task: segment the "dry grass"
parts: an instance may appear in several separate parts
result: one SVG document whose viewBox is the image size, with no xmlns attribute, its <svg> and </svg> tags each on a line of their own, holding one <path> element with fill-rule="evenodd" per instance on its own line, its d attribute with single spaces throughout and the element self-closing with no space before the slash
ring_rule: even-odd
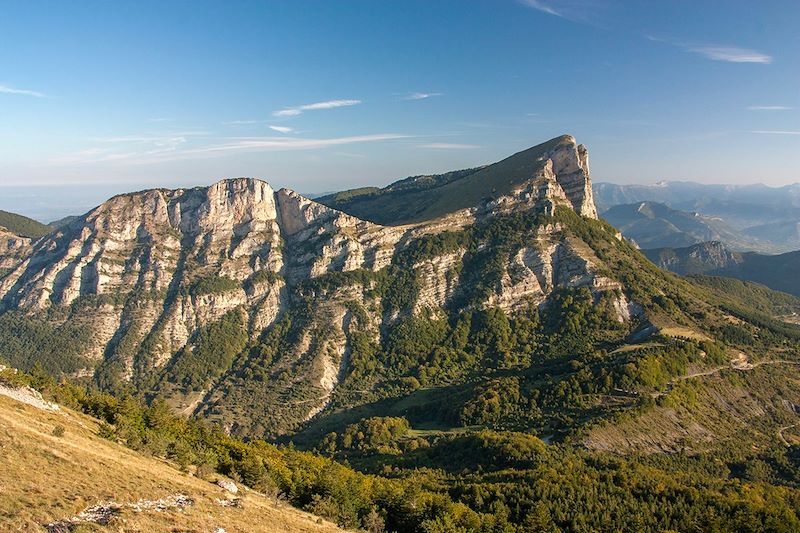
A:
<svg viewBox="0 0 800 533">
<path fill-rule="evenodd" d="M 142 499 L 155 500 L 179 493 L 188 494 L 196 503 L 181 510 L 136 512 L 127 507 L 106 526 L 90 524 L 80 526 L 76 531 L 158 532 L 211 532 L 220 527 L 227 532 L 326 532 L 343 531 L 329 523 L 319 523 L 316 517 L 283 504 L 277 507 L 271 500 L 252 492 L 240 493 L 242 507 L 222 507 L 215 500 L 227 498 L 227 493 L 215 485 L 183 473 L 164 461 L 145 456 L 97 436 L 97 425 L 93 419 L 72 411 L 45 412 L 0 395 L 0 531 L 43 531 L 42 525 L 74 516 L 89 506 L 110 501 L 125 505 Z M 53 435 L 56 426 L 64 426 L 63 437 Z"/>
</svg>

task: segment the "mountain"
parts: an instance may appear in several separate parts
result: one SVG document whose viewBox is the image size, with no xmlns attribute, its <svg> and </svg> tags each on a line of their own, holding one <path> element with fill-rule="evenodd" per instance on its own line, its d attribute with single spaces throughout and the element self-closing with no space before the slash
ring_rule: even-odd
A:
<svg viewBox="0 0 800 533">
<path fill-rule="evenodd" d="M 391 227 L 373 223 L 255 179 L 232 179 L 193 189 L 158 189 L 119 195 L 3 260 L 10 265 L 0 282 L 0 357 L 25 370 L 38 363 L 55 373 L 92 380 L 103 389 L 166 399 L 176 412 L 211 420 L 234 434 L 275 438 L 303 432 L 306 440 L 363 412 L 411 416 L 419 424 L 457 425 L 484 418 L 467 414 L 471 400 L 485 386 L 473 380 L 534 364 L 533 352 L 565 357 L 574 350 L 594 350 L 599 340 L 619 346 L 658 331 L 700 331 L 711 327 L 664 301 L 678 301 L 704 308 L 701 296 L 665 277 L 622 239 L 616 230 L 596 219 L 586 149 L 569 136 L 562 136 L 478 170 L 452 173 L 431 180 L 411 179 L 389 187 L 387 191 L 342 207 L 354 212 L 381 207 L 388 197 L 396 207 Z M 578 342 L 562 330 L 567 319 L 598 329 Z M 520 423 L 545 429 L 554 423 L 555 412 Z M 438 407 L 416 412 L 405 407 L 414 397 Z M 449 393 L 463 396 L 462 404 L 447 402 Z M 507 329 L 527 328 L 531 340 Z M 664 207 L 644 205 L 636 216 Z M 399 200 L 429 197 L 421 210 L 417 202 Z M 688 337 L 711 338 L 708 334 L 686 333 Z"/>
<path fill-rule="evenodd" d="M 662 203 L 675 210 L 700 213 L 704 216 L 722 221 L 725 225 L 740 233 L 743 243 L 753 241 L 763 243 L 755 246 L 751 245 L 742 247 L 735 243 L 728 243 L 737 249 L 759 251 L 766 253 L 781 253 L 800 249 L 800 238 L 797 227 L 800 222 L 800 184 L 793 184 L 780 187 L 771 187 L 764 185 L 712 185 L 688 182 L 674 182 L 665 181 L 652 185 L 624 185 L 601 183 L 595 185 L 595 193 L 599 211 L 603 212 L 617 205 L 647 202 Z"/>
<path fill-rule="evenodd" d="M 680 530 L 742 530 L 746 524 L 778 524 L 775 530 L 796 530 L 800 464 L 796 453 L 800 327 L 790 323 L 765 288 L 681 277 L 658 268 L 612 226 L 596 216 L 586 148 L 565 135 L 482 168 L 407 180 L 364 194 L 348 191 L 317 202 L 256 179 L 239 178 L 191 189 L 157 189 L 116 196 L 61 228 L 2 257 L 8 266 L 0 277 L 0 358 L 33 375 L 69 379 L 62 387 L 78 405 L 114 426 L 105 432 L 163 457 L 174 455 L 240 478 L 250 485 L 277 483 L 295 503 L 352 529 L 374 509 L 395 531 Z"/>
<path fill-rule="evenodd" d="M 56 220 L 49 222 L 49 226 L 53 228 L 60 228 L 69 224 L 73 221 L 80 217 L 77 216 L 69 215 Z"/>
<path fill-rule="evenodd" d="M 394 183 L 382 189 L 372 188 L 355 189 L 317 198 L 319 203 L 380 224 L 397 225 L 433 219 L 461 209 L 470 208 L 505 196 L 528 181 L 550 161 L 560 186 L 578 213 L 586 216 L 597 217 L 588 176 L 588 152 L 583 145 L 577 145 L 573 137 L 565 135 L 513 155 L 495 164 L 437 175 L 411 177 Z"/>
<path fill-rule="evenodd" d="M 783 246 L 795 250 L 800 249 L 800 217 L 792 220 L 771 223 L 749 227 L 743 230 L 743 233 L 750 237 L 764 241 L 783 243 Z"/>
<path fill-rule="evenodd" d="M 704 274 L 718 276 L 726 276 L 759 283 L 776 290 L 800 296 L 800 280 L 797 275 L 800 271 L 800 251 L 776 255 L 766 255 L 750 252 L 743 253 L 731 251 L 725 244 L 718 242 L 706 242 L 683 248 L 657 248 L 644 251 L 648 258 L 661 267 L 682 275 L 691 275 Z"/>
<path fill-rule="evenodd" d="M 451 312 L 494 306 L 509 311 L 539 305 L 560 288 L 583 289 L 605 299 L 622 321 L 637 309 L 620 291 L 621 283 L 609 278 L 589 246 L 554 218 L 558 209 L 576 210 L 594 217 L 585 150 L 565 136 L 501 162 L 491 180 L 466 182 L 466 199 L 450 198 L 446 209 L 443 191 L 431 208 L 444 216 L 414 224 L 392 227 L 375 225 L 255 179 L 227 180 L 208 187 L 185 190 L 152 190 L 118 196 L 33 244 L 30 253 L 1 279 L 3 355 L 15 365 L 28 369 L 37 360 L 52 370 L 78 376 L 91 374 L 100 385 L 113 389 L 130 387 L 165 397 L 179 410 L 221 421 L 229 430 L 244 434 L 273 435 L 291 431 L 329 406 L 348 401 L 353 389 L 374 389 L 362 399 L 378 398 L 390 383 L 410 392 L 417 371 L 409 360 L 387 372 L 358 376 L 353 344 L 360 340 L 370 345 L 390 328 L 408 327 L 408 321 L 426 315 L 441 321 Z M 478 250 L 479 242 L 489 242 L 493 225 L 510 221 L 532 237 L 511 249 Z M 241 405 L 271 406 L 258 416 Z M 531 230 L 538 216 L 554 221 Z M 458 208 L 479 197 L 478 207 Z M 552 158 L 543 157 L 542 146 L 550 147 Z"/>
<path fill-rule="evenodd" d="M 746 185 L 725 185 L 675 181 L 663 181 L 652 185 L 624 185 L 609 183 L 598 183 L 593 187 L 599 211 L 603 211 L 615 205 L 648 202 L 663 203 L 674 209 L 701 212 L 706 215 L 724 218 L 734 227 L 738 229 L 773 221 L 776 217 L 790 219 L 800 218 L 800 183 L 777 187 L 770 187 L 762 184 Z"/>
<path fill-rule="evenodd" d="M 33 239 L 38 238 L 50 232 L 53 229 L 49 226 L 27 217 L 6 211 L 0 210 L 0 231 L 4 231 L 21 237 Z"/>
<path fill-rule="evenodd" d="M 732 248 L 739 250 L 748 250 L 775 251 L 775 247 L 769 243 L 746 235 L 733 229 L 720 219 L 695 213 L 690 213 L 673 209 L 662 203 L 641 202 L 634 204 L 624 204 L 615 206 L 602 213 L 602 217 L 621 231 L 624 236 L 634 241 L 642 248 L 681 247 L 708 241 L 722 241 Z"/>
</svg>

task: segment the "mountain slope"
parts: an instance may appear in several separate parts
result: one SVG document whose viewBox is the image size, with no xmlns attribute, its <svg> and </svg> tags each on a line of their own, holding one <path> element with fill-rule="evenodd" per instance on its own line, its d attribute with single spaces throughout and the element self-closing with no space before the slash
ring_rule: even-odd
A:
<svg viewBox="0 0 800 533">
<path fill-rule="evenodd" d="M 793 252 L 777 255 L 765 255 L 752 252 L 733 252 L 721 242 L 706 242 L 683 248 L 655 248 L 643 252 L 658 266 L 682 275 L 692 275 L 703 274 L 717 276 L 726 276 L 762 284 L 773 289 L 800 296 L 800 281 L 797 276 L 800 271 L 800 252 Z"/>
<path fill-rule="evenodd" d="M 26 370 L 38 363 L 51 372 L 92 382 L 104 390 L 166 400 L 177 413 L 207 419 L 234 434 L 318 444 L 342 427 L 369 417 L 403 416 L 412 427 L 447 432 L 471 427 L 521 430 L 561 440 L 622 411 L 644 408 L 643 399 L 662 392 L 670 380 L 694 368 L 713 367 L 746 356 L 765 357 L 796 333 L 787 325 L 768 334 L 761 315 L 746 316 L 735 340 L 727 341 L 732 311 L 714 302 L 709 292 L 658 269 L 608 225 L 594 216 L 586 150 L 569 137 L 561 137 L 478 171 L 485 178 L 493 166 L 507 187 L 486 198 L 474 173 L 457 173 L 428 189 L 454 192 L 443 216 L 403 226 L 380 226 L 254 179 L 225 180 L 206 188 L 146 191 L 118 196 L 31 245 L 0 280 L 0 356 Z M 404 204 L 403 220 L 420 216 L 414 205 Z M 619 398 L 615 390 L 636 391 L 636 395 Z M 469 191 L 456 199 L 460 183 Z M 461 207 L 479 196 L 477 205 Z"/>
<path fill-rule="evenodd" d="M 628 238 L 633 239 L 641 248 L 682 247 L 713 240 L 722 241 L 732 248 L 738 250 L 758 250 L 771 251 L 775 249 L 768 242 L 764 242 L 732 229 L 720 219 L 672 209 L 664 204 L 649 202 L 639 202 L 641 203 L 617 205 L 602 213 L 603 218 L 616 227 Z"/>
<path fill-rule="evenodd" d="M 148 191 L 118 196 L 6 259 L 11 265 L 0 279 L 0 356 L 40 377 L 43 370 L 114 395 L 84 393 L 86 410 L 104 418 L 129 444 L 155 446 L 160 456 L 181 451 L 199 466 L 207 461 L 203 450 L 225 448 L 217 467 L 258 484 L 268 476 L 290 495 L 291 502 L 355 527 L 376 507 L 394 531 L 503 530 L 741 530 L 746 523 L 769 524 L 774 530 L 796 530 L 800 463 L 794 450 L 800 390 L 793 375 L 800 360 L 800 327 L 774 318 L 779 308 L 769 292 L 683 278 L 658 268 L 608 223 L 594 216 L 586 153 L 570 137 L 560 137 L 534 158 L 518 154 L 499 167 L 507 188 L 488 195 L 472 171 L 397 184 L 394 190 L 429 191 L 434 201 L 420 211 L 415 204 L 397 204 L 393 220 L 418 222 L 384 227 L 253 179 L 226 180 L 205 188 Z M 311 450 L 378 476 L 365 476 L 300 449 Z M 262 442 L 257 437 L 294 445 L 284 449 Z M 418 218 L 434 206 L 442 216 Z M 167 417 L 169 408 L 187 420 Z M 134 398 L 152 405 L 137 409 Z M 508 165 L 520 171 L 511 181 Z"/>
<path fill-rule="evenodd" d="M 97 435 L 98 425 L 96 420 L 64 408 L 54 412 L 37 409 L 0 394 L 0 447 L 3 451 L 3 466 L 0 470 L 0 529 L 11 531 L 39 531 L 41 527 L 77 516 L 89 507 L 100 506 L 108 510 L 107 525 L 89 519 L 82 527 L 97 531 L 135 530 L 140 531 L 173 531 L 179 526 L 181 530 L 242 532 L 263 531 L 267 522 L 275 531 L 322 532 L 343 531 L 329 523 L 317 523 L 317 517 L 284 505 L 276 506 L 272 500 L 249 491 L 239 493 L 237 506 L 221 505 L 230 498 L 226 491 L 217 486 L 182 472 L 173 465 L 138 453 Z M 52 531 L 73 531 L 65 525 L 63 529 Z M 101 522 L 103 513 L 96 512 Z"/>
<path fill-rule="evenodd" d="M 22 237 L 35 239 L 49 233 L 53 228 L 37 221 L 24 216 L 0 210 L 0 229 L 4 229 L 11 233 Z"/>
<path fill-rule="evenodd" d="M 435 176 L 420 176 L 399 181 L 383 189 L 370 188 L 347 191 L 317 198 L 320 203 L 377 223 L 395 225 L 437 218 L 461 209 L 474 207 L 486 201 L 509 194 L 515 187 L 527 181 L 550 159 L 559 183 L 577 211 L 585 216 L 597 216 L 588 181 L 588 153 L 583 145 L 576 145 L 574 137 L 562 136 L 523 151 L 492 165 Z"/>
<path fill-rule="evenodd" d="M 553 149 L 545 160 L 539 146 L 536 158 L 513 156 L 497 167 L 514 171 L 513 180 L 492 198 L 423 223 L 396 227 L 379 226 L 306 199 L 288 190 L 273 191 L 265 182 L 249 179 L 226 180 L 207 188 L 144 191 L 116 197 L 34 244 L 25 257 L 7 259 L 15 264 L 0 281 L 3 314 L 0 318 L 1 355 L 23 369 L 39 362 L 51 371 L 77 376 L 91 376 L 103 388 L 161 395 L 181 412 L 201 414 L 239 433 L 274 435 L 290 431 L 336 401 L 340 383 L 354 373 L 356 339 L 377 339 L 417 316 L 442 319 L 452 312 L 493 307 L 512 311 L 538 305 L 559 289 L 587 288 L 592 295 L 606 295 L 621 321 L 631 316 L 632 307 L 589 247 L 560 223 L 541 224 L 538 217 L 553 217 L 559 208 L 594 215 L 585 149 L 566 136 L 544 144 Z M 511 248 L 496 241 L 491 232 L 501 230 L 507 220 L 529 235 Z M 387 382 L 413 378 L 391 372 L 373 376 L 357 386 L 383 391 Z M 476 194 L 478 181 L 468 181 L 469 199 Z M 257 416 L 256 406 L 272 406 Z"/>
</svg>

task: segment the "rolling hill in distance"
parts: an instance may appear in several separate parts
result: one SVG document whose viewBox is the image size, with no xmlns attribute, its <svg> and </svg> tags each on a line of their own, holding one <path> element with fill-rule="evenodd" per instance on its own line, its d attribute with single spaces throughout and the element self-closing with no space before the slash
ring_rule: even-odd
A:
<svg viewBox="0 0 800 533">
<path fill-rule="evenodd" d="M 344 191 L 313 200 L 254 178 L 227 179 L 206 187 L 148 190 L 120 195 L 40 236 L 11 234 L 0 254 L 0 360 L 24 372 L 13 379 L 96 419 L 80 438 L 101 435 L 205 477 L 220 474 L 346 527 L 378 531 L 735 530 L 759 523 L 779 532 L 800 528 L 797 407 L 800 403 L 800 326 L 790 322 L 800 309 L 800 299 L 762 286 L 713 276 L 681 277 L 659 268 L 622 235 L 645 220 L 653 233 L 704 238 L 740 235 L 726 226 L 644 200 L 605 211 L 620 216 L 618 229 L 597 215 L 586 147 L 566 134 L 484 167 L 406 179 L 386 187 Z M 68 505 L 71 514 L 88 501 Z"/>
</svg>

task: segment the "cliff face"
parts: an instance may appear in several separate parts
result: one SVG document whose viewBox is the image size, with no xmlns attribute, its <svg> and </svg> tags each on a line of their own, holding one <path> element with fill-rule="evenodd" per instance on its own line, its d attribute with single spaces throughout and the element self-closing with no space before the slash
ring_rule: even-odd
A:
<svg viewBox="0 0 800 533">
<path fill-rule="evenodd" d="M 19 236 L 0 226 L 0 274 L 6 270 L 10 269 L 23 260 L 26 255 L 29 251 L 31 243 L 31 239 Z"/>
<path fill-rule="evenodd" d="M 204 188 L 146 191 L 118 196 L 35 242 L 8 238 L 0 252 L 0 310 L 20 314 L 53 327 L 75 320 L 91 328 L 91 339 L 80 348 L 87 367 L 74 369 L 77 374 L 97 373 L 141 388 L 161 390 L 179 411 L 220 419 L 230 430 L 259 434 L 276 432 L 275 427 L 240 416 L 242 402 L 258 402 L 267 417 L 289 420 L 280 427 L 293 427 L 318 413 L 331 402 L 349 368 L 353 340 L 357 335 L 378 342 L 387 327 L 410 315 L 446 316 L 456 305 L 513 311 L 542 304 L 560 287 L 586 287 L 595 293 L 614 293 L 620 321 L 627 320 L 632 307 L 623 295 L 622 286 L 602 273 L 604 265 L 591 249 L 557 222 L 539 226 L 533 239 L 501 260 L 504 272 L 482 298 L 464 303 L 474 281 L 463 273 L 467 244 L 432 251 L 408 264 L 405 253 L 426 239 L 461 232 L 509 212 L 553 214 L 559 205 L 596 219 L 585 148 L 570 139 L 546 154 L 533 173 L 503 194 L 432 220 L 400 226 L 381 226 L 327 207 L 286 189 L 276 191 L 258 179 L 231 179 Z M 218 357 L 210 368 L 191 359 L 208 348 L 210 326 L 237 323 L 251 347 Z M 282 338 L 278 351 L 267 339 L 290 320 L 292 334 Z M 393 297 L 400 279 L 412 280 L 411 300 Z"/>
<path fill-rule="evenodd" d="M 570 136 L 567 141 L 561 144 L 546 156 L 552 163 L 553 171 L 559 184 L 572 204 L 576 212 L 583 216 L 594 219 L 598 217 L 593 196 L 591 181 L 589 173 L 588 150 L 584 145 L 575 143 L 575 139 Z"/>
</svg>

